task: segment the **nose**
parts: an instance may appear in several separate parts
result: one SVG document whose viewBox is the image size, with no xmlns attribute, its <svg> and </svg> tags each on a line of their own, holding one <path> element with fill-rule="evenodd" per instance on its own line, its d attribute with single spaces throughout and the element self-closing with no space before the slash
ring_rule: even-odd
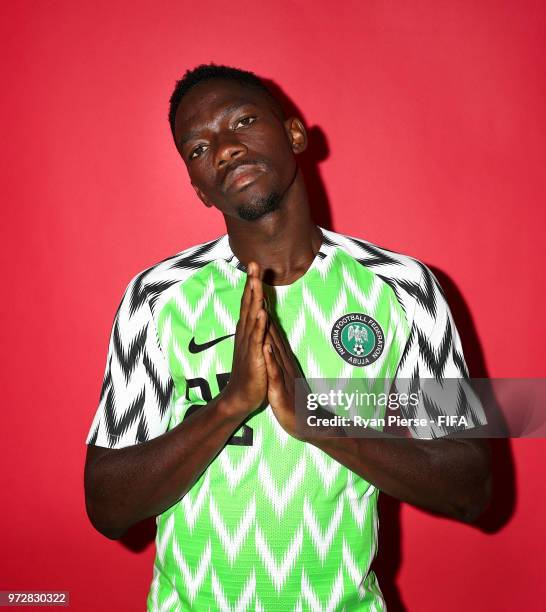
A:
<svg viewBox="0 0 546 612">
<path fill-rule="evenodd" d="M 247 153 L 247 147 L 240 142 L 225 139 L 225 140 L 219 142 L 216 154 L 216 168 L 223 168 L 228 163 L 235 158 L 243 156 Z"/>
</svg>

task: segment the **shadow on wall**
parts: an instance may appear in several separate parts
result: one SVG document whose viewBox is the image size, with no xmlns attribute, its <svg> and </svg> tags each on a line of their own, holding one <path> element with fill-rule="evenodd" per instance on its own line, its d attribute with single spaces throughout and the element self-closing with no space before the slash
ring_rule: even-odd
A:
<svg viewBox="0 0 546 612">
<path fill-rule="evenodd" d="M 332 229 L 332 220 L 327 192 L 319 171 L 319 164 L 329 157 L 329 148 L 326 136 L 321 128 L 315 125 L 308 126 L 304 114 L 297 106 L 284 92 L 280 87 L 270 80 L 264 79 L 266 85 L 280 102 L 288 117 L 294 116 L 300 118 L 306 129 L 308 140 L 307 150 L 297 156 L 298 165 L 305 181 L 311 215 L 316 224 L 327 229 Z"/>
<path fill-rule="evenodd" d="M 492 465 L 493 486 L 491 503 L 488 509 L 476 523 L 476 526 L 486 533 L 493 534 L 499 531 L 510 519 L 514 511 L 517 494 L 512 450 L 509 439 L 496 438 L 490 440 Z M 469 310 L 462 296 L 451 279 L 442 271 L 430 266 L 443 288 L 461 338 L 464 354 L 471 377 L 476 378 L 489 378 L 481 344 L 479 339 Z"/>
<path fill-rule="evenodd" d="M 397 586 L 397 576 L 402 562 L 400 508 L 401 502 L 383 493 L 379 498 L 380 532 L 378 553 L 373 565 L 390 612 L 407 612 L 403 602 Z M 493 475 L 492 501 L 489 508 L 476 523 L 467 527 L 479 529 L 486 533 L 495 534 L 509 521 L 515 506 L 515 486 L 513 461 L 509 439 L 491 439 Z M 327 192 L 319 172 L 319 163 L 328 158 L 329 150 L 325 134 L 319 126 L 307 127 L 308 149 L 298 157 L 298 163 L 304 177 L 309 199 L 311 213 L 315 223 L 327 229 L 333 229 Z M 460 334 L 467 364 L 472 378 L 488 378 L 481 345 L 469 310 L 462 296 L 450 278 L 440 270 L 430 266 L 442 286 Z M 155 520 L 151 517 L 127 531 L 120 541 L 126 548 L 136 553 L 143 551 L 154 541 L 156 528 Z M 304 115 L 275 83 L 265 79 L 266 84 L 281 102 L 289 116 L 298 116 L 304 121 Z"/>
<path fill-rule="evenodd" d="M 385 598 L 389 612 L 407 612 L 407 608 L 403 602 L 397 584 L 397 576 L 402 563 L 401 536 L 401 501 L 382 493 L 379 497 L 379 509 L 380 523 L 378 552 L 372 567 L 377 575 L 379 584 Z M 492 495 L 489 507 L 475 523 L 468 525 L 469 529 L 478 529 L 487 534 L 493 534 L 501 530 L 509 521 L 514 511 L 516 498 L 515 477 L 512 453 L 509 439 L 490 439 L 492 471 Z M 453 282 L 446 274 L 433 266 L 429 265 L 443 289 L 460 335 L 466 362 L 471 376 L 475 378 L 488 378 L 483 352 L 471 314 L 462 296 Z M 438 542 L 439 548 L 443 544 Z M 433 518 L 435 513 L 430 513 Z"/>
</svg>

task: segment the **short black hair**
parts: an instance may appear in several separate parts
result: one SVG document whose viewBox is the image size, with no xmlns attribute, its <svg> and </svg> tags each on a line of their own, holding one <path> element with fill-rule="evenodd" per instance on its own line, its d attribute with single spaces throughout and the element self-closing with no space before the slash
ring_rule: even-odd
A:
<svg viewBox="0 0 546 612">
<path fill-rule="evenodd" d="M 176 82 L 174 90 L 170 98 L 168 118 L 173 139 L 175 132 L 175 116 L 180 103 L 184 95 L 193 87 L 199 83 L 208 80 L 216 78 L 229 79 L 233 80 L 244 86 L 257 88 L 268 96 L 280 114 L 281 118 L 286 118 L 284 111 L 280 103 L 263 82 L 255 73 L 237 68 L 224 65 L 217 65 L 213 63 L 202 64 L 190 70 L 187 70 L 181 79 Z"/>
</svg>

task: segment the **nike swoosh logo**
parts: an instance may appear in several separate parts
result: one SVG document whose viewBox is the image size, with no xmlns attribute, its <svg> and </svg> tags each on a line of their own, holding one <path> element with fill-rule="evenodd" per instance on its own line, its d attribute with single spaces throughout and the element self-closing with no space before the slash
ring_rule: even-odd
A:
<svg viewBox="0 0 546 612">
<path fill-rule="evenodd" d="M 190 341 L 188 346 L 188 350 L 193 354 L 201 352 L 230 337 L 235 335 L 234 332 L 233 334 L 229 334 L 209 341 L 201 344 L 196 344 L 194 336 Z"/>
</svg>

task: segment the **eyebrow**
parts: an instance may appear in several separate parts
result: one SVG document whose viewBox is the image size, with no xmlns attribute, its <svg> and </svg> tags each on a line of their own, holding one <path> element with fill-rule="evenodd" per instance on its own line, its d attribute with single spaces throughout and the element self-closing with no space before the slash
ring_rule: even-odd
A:
<svg viewBox="0 0 546 612">
<path fill-rule="evenodd" d="M 247 105 L 255 104 L 249 100 L 245 99 L 241 99 L 232 103 L 224 108 L 219 114 L 219 118 L 222 119 L 227 115 L 241 107 Z M 199 134 L 199 130 L 193 130 L 186 133 L 180 138 L 178 145 L 180 147 Z"/>
</svg>

